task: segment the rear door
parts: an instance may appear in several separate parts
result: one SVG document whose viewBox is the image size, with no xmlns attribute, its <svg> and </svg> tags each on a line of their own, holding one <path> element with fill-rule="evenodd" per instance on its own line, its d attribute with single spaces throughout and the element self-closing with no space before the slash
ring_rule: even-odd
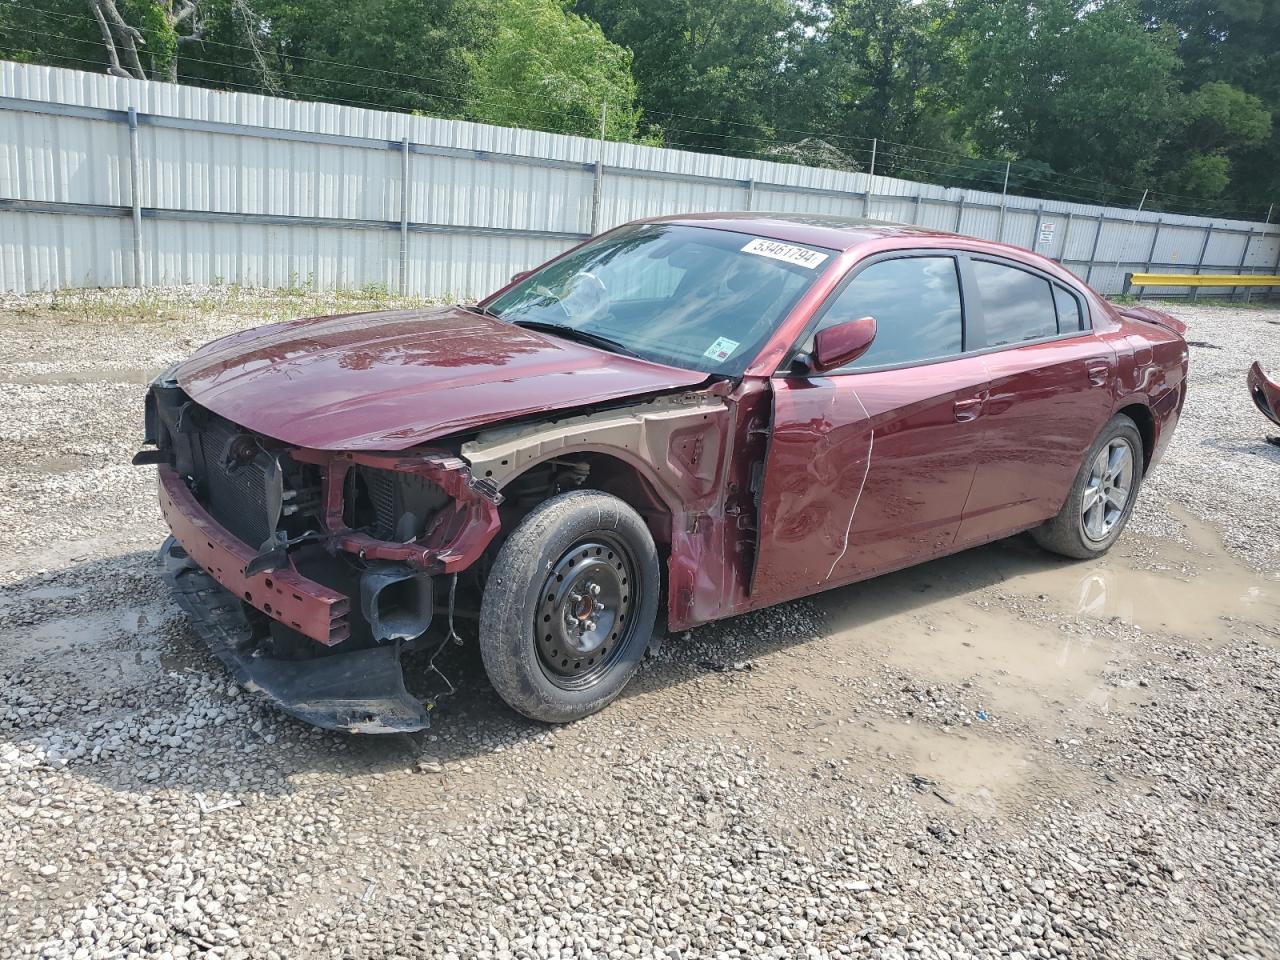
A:
<svg viewBox="0 0 1280 960">
<path fill-rule="evenodd" d="M 962 260 L 967 310 L 976 347 L 986 350 L 985 361 L 991 377 L 982 418 L 982 451 L 957 542 L 961 544 L 984 542 L 1035 524 L 1057 513 L 1087 450 L 1112 412 L 1111 380 L 1116 361 L 1113 349 L 1092 332 L 1086 300 L 1061 281 L 1019 263 L 975 254 Z"/>
<path fill-rule="evenodd" d="M 773 379 L 773 422 L 763 480 L 759 548 L 752 589 L 752 606 L 776 602 L 920 560 L 952 547 L 974 475 L 987 374 L 983 358 L 967 352 L 957 256 L 946 252 L 897 252 L 858 266 L 822 308 L 802 347 L 808 347 L 816 330 L 867 315 L 877 317 L 878 335 L 868 352 L 845 368 L 823 374 L 781 373 Z"/>
</svg>

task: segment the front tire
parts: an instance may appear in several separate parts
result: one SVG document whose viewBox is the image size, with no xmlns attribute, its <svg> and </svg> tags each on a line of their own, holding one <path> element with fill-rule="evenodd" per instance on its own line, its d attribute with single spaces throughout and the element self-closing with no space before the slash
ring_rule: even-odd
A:
<svg viewBox="0 0 1280 960">
<path fill-rule="evenodd" d="M 530 718 L 550 722 L 568 722 L 599 711 L 617 696 L 636 671 L 649 643 L 656 617 L 660 588 L 658 556 L 651 534 L 638 513 L 618 498 L 597 491 L 581 490 L 558 495 L 529 512 L 503 544 L 486 581 L 481 607 L 479 641 L 485 670 L 495 690 L 510 707 Z"/>
<path fill-rule="evenodd" d="M 1104 427 L 1086 455 L 1065 502 L 1057 516 L 1031 531 L 1036 541 L 1047 550 L 1077 559 L 1089 559 L 1106 553 L 1120 536 L 1133 510 L 1143 477 L 1144 461 L 1142 437 L 1134 421 L 1124 414 L 1117 414 Z"/>
</svg>

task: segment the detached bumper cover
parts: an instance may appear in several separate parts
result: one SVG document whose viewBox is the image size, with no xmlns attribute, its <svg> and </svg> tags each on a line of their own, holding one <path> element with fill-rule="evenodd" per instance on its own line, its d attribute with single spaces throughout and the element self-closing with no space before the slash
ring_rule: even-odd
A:
<svg viewBox="0 0 1280 960">
<path fill-rule="evenodd" d="M 179 605 L 187 612 L 197 633 L 246 690 L 305 722 L 324 728 L 349 733 L 389 733 L 418 731 L 429 726 L 429 716 L 423 704 L 411 696 L 405 688 L 396 645 L 301 660 L 283 660 L 251 655 L 257 644 L 240 600 L 198 565 L 183 547 L 171 536 L 159 551 L 165 576 Z"/>
<path fill-rule="evenodd" d="M 1261 413 L 1280 426 L 1280 383 L 1271 380 L 1265 375 L 1259 362 L 1255 362 L 1250 368 L 1248 376 L 1248 385 L 1251 397 Z"/>
</svg>

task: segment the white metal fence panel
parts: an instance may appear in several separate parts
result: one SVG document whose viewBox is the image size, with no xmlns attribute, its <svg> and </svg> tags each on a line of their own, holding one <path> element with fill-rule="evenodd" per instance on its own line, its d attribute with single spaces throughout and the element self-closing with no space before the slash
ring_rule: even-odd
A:
<svg viewBox="0 0 1280 960">
<path fill-rule="evenodd" d="M 1280 227 L 1128 210 L 955 189 L 876 175 L 647 147 L 318 103 L 310 103 L 0 62 L 0 291 L 139 284 L 226 283 L 317 288 L 380 286 L 431 297 L 480 296 L 518 271 L 547 259 L 588 234 L 635 218 L 669 213 L 741 209 L 862 216 L 969 234 L 1022 246 L 1057 260 L 1107 294 L 1120 292 L 1129 271 L 1274 272 L 1280 267 Z"/>
</svg>

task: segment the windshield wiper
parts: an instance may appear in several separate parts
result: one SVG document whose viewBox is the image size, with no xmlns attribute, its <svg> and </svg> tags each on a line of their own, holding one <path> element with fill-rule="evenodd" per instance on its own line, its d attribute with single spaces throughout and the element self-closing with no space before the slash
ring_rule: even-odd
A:
<svg viewBox="0 0 1280 960">
<path fill-rule="evenodd" d="M 639 354 L 617 341 L 602 335 L 582 330 L 566 324 L 532 320 L 513 321 L 513 325 L 550 333 L 572 340 L 578 340 L 608 351 L 634 358 L 641 358 Z"/>
<path fill-rule="evenodd" d="M 483 316 L 495 319 L 501 319 L 501 315 L 497 313 L 487 306 L 482 306 L 478 304 L 470 304 L 472 305 L 461 304 L 462 308 L 467 311 Z"/>
</svg>

